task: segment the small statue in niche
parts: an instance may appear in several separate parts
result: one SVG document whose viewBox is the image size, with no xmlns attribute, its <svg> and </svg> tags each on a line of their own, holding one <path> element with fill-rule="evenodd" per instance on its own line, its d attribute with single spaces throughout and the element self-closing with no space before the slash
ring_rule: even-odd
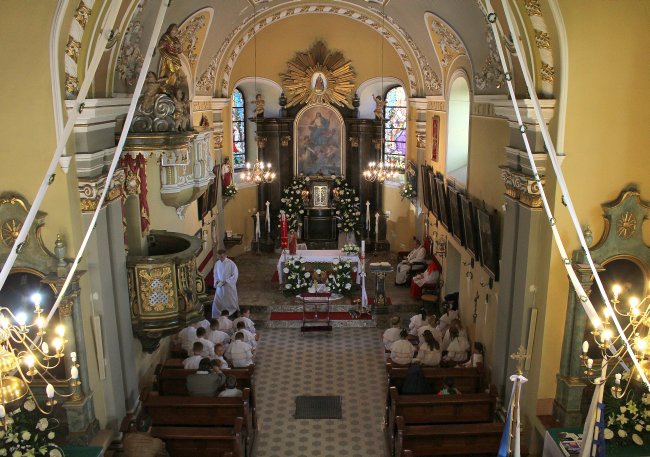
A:
<svg viewBox="0 0 650 457">
<path fill-rule="evenodd" d="M 384 108 L 386 104 L 386 103 L 382 98 L 380 95 L 375 96 L 373 93 L 373 98 L 375 102 L 376 105 L 374 110 L 375 118 L 379 120 L 384 120 Z"/>
<path fill-rule="evenodd" d="M 265 102 L 263 98 L 262 94 L 258 93 L 255 98 L 254 105 L 255 103 L 255 117 L 264 117 L 264 110 Z"/>
<path fill-rule="evenodd" d="M 210 126 L 209 121 L 205 114 L 202 114 L 200 121 L 199 126 L 202 127 L 206 128 Z"/>
<path fill-rule="evenodd" d="M 305 189 L 302 189 L 301 193 L 301 197 L 303 204 L 303 206 L 308 206 L 309 204 L 309 197 L 310 193 L 309 190 Z"/>
<path fill-rule="evenodd" d="M 178 28 L 177 24 L 170 24 L 166 32 L 162 35 L 157 48 L 160 53 L 160 78 L 164 78 L 165 82 L 165 92 L 171 93 L 178 84 L 177 80 L 181 71 L 181 64 L 180 55 L 182 52 L 182 46 L 178 34 Z"/>
<path fill-rule="evenodd" d="M 189 128 L 189 122 L 190 112 L 189 101 L 186 99 L 185 94 L 181 89 L 176 89 L 175 95 L 173 99 L 175 110 L 173 115 L 175 123 L 175 129 L 178 131 L 187 131 Z"/>
</svg>

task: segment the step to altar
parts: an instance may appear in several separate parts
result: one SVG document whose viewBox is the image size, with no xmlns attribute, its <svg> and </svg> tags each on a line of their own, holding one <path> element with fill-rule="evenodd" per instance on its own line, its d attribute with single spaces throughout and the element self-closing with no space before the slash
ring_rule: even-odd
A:
<svg viewBox="0 0 650 457">
<path fill-rule="evenodd" d="M 302 325 L 302 305 L 280 305 L 267 307 L 264 313 L 255 313 L 254 320 L 257 328 L 295 328 L 299 329 Z M 354 313 L 350 313 L 354 308 L 349 304 L 331 304 L 330 307 L 331 326 L 339 328 L 377 328 L 377 316 L 368 314 L 363 314 L 358 316 Z M 321 310 L 318 315 L 324 314 Z M 313 316 L 313 311 L 309 313 Z"/>
</svg>

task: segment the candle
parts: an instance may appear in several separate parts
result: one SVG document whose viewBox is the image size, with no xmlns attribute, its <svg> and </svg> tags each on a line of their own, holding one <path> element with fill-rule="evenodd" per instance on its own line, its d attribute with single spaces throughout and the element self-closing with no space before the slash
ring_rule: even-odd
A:
<svg viewBox="0 0 650 457">
<path fill-rule="evenodd" d="M 379 239 L 379 216 L 380 218 L 379 212 L 376 212 L 375 217 L 375 239 L 377 243 Z"/>
<path fill-rule="evenodd" d="M 615 374 L 615 383 L 616 385 L 620 385 L 621 384 L 621 380 L 622 376 L 620 373 L 616 373 L 618 374 Z"/>
<path fill-rule="evenodd" d="M 71 378 L 75 380 L 78 379 L 79 374 L 78 369 L 76 366 L 72 366 L 70 372 L 71 370 Z"/>
<path fill-rule="evenodd" d="M 593 359 L 588 359 L 587 362 L 587 366 L 590 370 L 593 366 Z"/>
<path fill-rule="evenodd" d="M 583 353 L 587 353 L 589 349 L 589 343 L 586 341 L 584 341 L 582 345 L 582 349 Z"/>
<path fill-rule="evenodd" d="M 259 241 L 260 237 L 260 223 L 259 210 L 256 214 L 256 222 L 255 233 L 256 241 Z"/>
<path fill-rule="evenodd" d="M 0 405 L 0 419 L 3 419 L 5 416 L 6 415 L 5 408 L 3 405 Z"/>
<path fill-rule="evenodd" d="M 77 356 L 76 352 L 71 352 L 70 355 L 71 360 L 74 364 L 77 360 Z"/>
<path fill-rule="evenodd" d="M 54 396 L 54 387 L 51 385 L 53 384 L 48 384 L 46 388 L 46 394 L 49 399 L 52 399 Z"/>
<path fill-rule="evenodd" d="M 361 240 L 361 257 L 364 257 L 365 251 L 365 240 Z"/>
<path fill-rule="evenodd" d="M 370 203 L 368 200 L 366 203 L 366 230 L 369 231 L 370 227 Z"/>
<path fill-rule="evenodd" d="M 266 203 L 266 219 L 267 229 L 267 233 L 270 234 L 271 228 L 270 208 L 270 203 L 268 200 Z"/>
</svg>

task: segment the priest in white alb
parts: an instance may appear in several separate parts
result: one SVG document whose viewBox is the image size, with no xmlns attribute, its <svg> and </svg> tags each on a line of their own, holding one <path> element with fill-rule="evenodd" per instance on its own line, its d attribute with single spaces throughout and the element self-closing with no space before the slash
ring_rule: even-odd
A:
<svg viewBox="0 0 650 457">
<path fill-rule="evenodd" d="M 231 315 L 239 310 L 236 285 L 238 277 L 238 269 L 234 262 L 226 257 L 226 251 L 220 248 L 217 252 L 217 261 L 214 267 L 214 280 L 215 294 L 212 307 L 212 317 L 219 317 L 224 309 Z"/>
<path fill-rule="evenodd" d="M 410 272 L 414 263 L 423 263 L 426 255 L 426 251 L 419 240 L 415 238 L 415 248 L 408 254 L 406 258 L 399 263 L 397 267 L 395 283 L 398 285 L 406 284 Z"/>
</svg>

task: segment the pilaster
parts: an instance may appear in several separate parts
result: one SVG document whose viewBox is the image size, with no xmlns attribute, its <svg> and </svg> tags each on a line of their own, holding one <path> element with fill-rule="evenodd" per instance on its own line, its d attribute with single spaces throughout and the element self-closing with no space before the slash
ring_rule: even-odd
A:
<svg viewBox="0 0 650 457">
<path fill-rule="evenodd" d="M 416 151 L 416 170 L 419 176 L 417 188 L 416 213 L 416 237 L 421 240 L 425 237 L 424 229 L 424 222 L 426 218 L 424 200 L 424 190 L 421 173 L 421 165 L 425 164 L 426 160 L 427 140 L 427 98 L 416 99 L 411 97 L 409 104 L 413 110 L 413 118 L 415 125 Z"/>
</svg>

